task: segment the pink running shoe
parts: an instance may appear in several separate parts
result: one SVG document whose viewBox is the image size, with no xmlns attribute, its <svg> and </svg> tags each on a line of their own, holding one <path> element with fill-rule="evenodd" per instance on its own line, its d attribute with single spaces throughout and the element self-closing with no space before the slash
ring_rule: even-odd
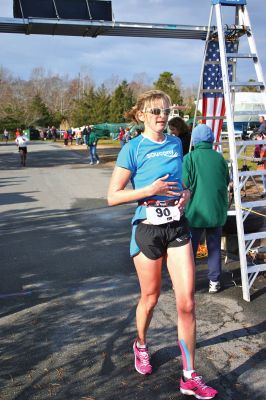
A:
<svg viewBox="0 0 266 400">
<path fill-rule="evenodd" d="M 219 392 L 215 389 L 208 386 L 203 382 L 202 377 L 197 375 L 195 371 L 192 375 L 192 378 L 185 381 L 184 382 L 183 377 L 181 377 L 180 382 L 180 390 L 182 394 L 187 395 L 192 395 L 196 397 L 198 399 L 211 399 L 215 397 L 218 393 Z"/>
<path fill-rule="evenodd" d="M 137 340 L 135 340 L 133 345 L 133 349 L 135 358 L 135 368 L 140 374 L 147 375 L 152 373 L 152 367 L 150 364 L 148 349 L 147 347 L 145 348 L 138 348 L 137 345 Z"/>
</svg>

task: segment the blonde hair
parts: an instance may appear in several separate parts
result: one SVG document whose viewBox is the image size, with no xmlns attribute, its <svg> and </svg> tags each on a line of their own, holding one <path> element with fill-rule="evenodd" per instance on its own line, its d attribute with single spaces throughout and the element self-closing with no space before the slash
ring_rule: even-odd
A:
<svg viewBox="0 0 266 400">
<path fill-rule="evenodd" d="M 158 99 L 162 99 L 169 104 L 169 108 L 170 107 L 172 103 L 169 95 L 168 95 L 164 92 L 160 90 L 149 90 L 138 96 L 136 104 L 129 111 L 125 113 L 125 117 L 132 120 L 134 122 L 139 123 L 141 122 L 138 117 L 138 115 L 139 111 L 143 111 L 146 107 L 148 107 L 152 106 L 153 102 Z"/>
</svg>

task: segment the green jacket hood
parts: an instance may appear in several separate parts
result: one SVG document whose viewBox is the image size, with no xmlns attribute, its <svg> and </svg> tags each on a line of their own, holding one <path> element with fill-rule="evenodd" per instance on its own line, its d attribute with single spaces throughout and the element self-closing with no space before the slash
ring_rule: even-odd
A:
<svg viewBox="0 0 266 400">
<path fill-rule="evenodd" d="M 194 144 L 194 149 L 212 149 L 213 145 L 213 143 L 207 142 L 201 141 L 203 142 L 200 142 L 195 145 Z"/>
</svg>

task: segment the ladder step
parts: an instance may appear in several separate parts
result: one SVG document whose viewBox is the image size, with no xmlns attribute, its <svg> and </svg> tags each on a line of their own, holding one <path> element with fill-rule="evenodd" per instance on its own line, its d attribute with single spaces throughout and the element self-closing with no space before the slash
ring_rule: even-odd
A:
<svg viewBox="0 0 266 400">
<path fill-rule="evenodd" d="M 219 61 L 210 61 L 205 59 L 205 60 L 204 64 L 207 65 L 221 65 L 221 62 Z M 229 61 L 230 64 L 234 64 L 233 63 Z"/>
<path fill-rule="evenodd" d="M 234 115 L 236 116 L 251 115 L 255 115 L 257 116 L 262 114 L 266 114 L 266 110 L 262 109 L 264 110 L 243 111 L 234 111 Z"/>
<path fill-rule="evenodd" d="M 260 170 L 258 171 L 239 171 L 238 173 L 240 177 L 258 176 L 264 175 L 264 170 Z M 265 171 L 266 173 L 266 170 Z"/>
<path fill-rule="evenodd" d="M 266 206 L 266 200 L 257 200 L 259 201 L 242 202 L 240 206 L 246 209 L 252 209 L 260 207 L 262 207 Z M 235 209 L 231 209 L 227 211 L 227 215 L 230 216 L 236 216 L 236 211 Z M 243 212 L 245 211 L 244 209 Z"/>
<path fill-rule="evenodd" d="M 236 82 L 229 82 L 230 86 L 233 87 L 245 86 L 252 87 L 259 87 L 264 88 L 264 83 L 262 82 L 249 82 L 251 81 L 243 82 L 238 82 L 234 81 Z"/>
<path fill-rule="evenodd" d="M 196 116 L 196 119 L 199 120 L 221 120 L 226 119 L 226 116 Z"/>
<path fill-rule="evenodd" d="M 251 54 L 237 53 L 227 53 L 226 56 L 228 58 L 248 58 L 246 59 L 251 58 L 256 59 L 258 58 L 256 54 L 255 53 Z"/>
<path fill-rule="evenodd" d="M 249 156 L 244 156 L 240 155 L 239 154 L 238 159 L 249 161 L 256 162 L 265 161 L 266 159 L 266 157 L 258 158 L 253 157 Z"/>
<path fill-rule="evenodd" d="M 212 0 L 212 3 L 213 5 L 220 4 L 224 6 L 234 6 L 245 5 L 247 4 L 246 0 Z"/>
<path fill-rule="evenodd" d="M 255 145 L 253 146 L 261 144 L 264 145 L 266 144 L 266 140 L 245 140 L 247 141 L 240 140 L 242 141 L 237 141 L 235 142 L 236 146 L 244 146 L 247 147 L 245 146 Z"/>
<path fill-rule="evenodd" d="M 228 210 L 227 213 L 228 216 L 235 216 L 236 214 L 236 210 Z"/>
<path fill-rule="evenodd" d="M 245 208 L 251 208 L 262 207 L 266 206 L 266 200 L 258 200 L 258 201 L 242 202 L 242 206 Z"/>
<path fill-rule="evenodd" d="M 259 264 L 255 265 L 252 265 L 247 267 L 248 273 L 252 273 L 261 272 L 266 270 L 266 264 Z"/>
<path fill-rule="evenodd" d="M 200 92 L 203 93 L 223 93 L 223 89 L 201 89 Z"/>
<path fill-rule="evenodd" d="M 246 241 L 249 240 L 265 239 L 266 237 L 266 232 L 255 232 L 253 233 L 249 233 L 244 235 L 244 237 Z"/>
<path fill-rule="evenodd" d="M 219 61 L 213 61 L 205 60 L 204 64 L 207 65 L 221 65 L 221 62 Z M 227 61 L 228 65 L 234 65 L 234 62 L 229 60 Z"/>
</svg>

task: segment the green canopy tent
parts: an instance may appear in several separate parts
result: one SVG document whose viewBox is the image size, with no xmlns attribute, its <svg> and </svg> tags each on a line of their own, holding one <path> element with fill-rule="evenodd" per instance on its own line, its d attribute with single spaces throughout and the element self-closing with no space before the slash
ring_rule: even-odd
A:
<svg viewBox="0 0 266 400">
<path fill-rule="evenodd" d="M 104 123 L 100 124 L 97 124 L 93 125 L 93 130 L 96 134 L 98 138 L 111 138 L 115 141 L 117 139 L 120 128 L 121 127 L 125 129 L 125 128 L 129 128 L 131 133 L 134 133 L 136 129 L 143 129 L 143 127 L 144 126 L 135 124 L 129 123 Z"/>
</svg>

